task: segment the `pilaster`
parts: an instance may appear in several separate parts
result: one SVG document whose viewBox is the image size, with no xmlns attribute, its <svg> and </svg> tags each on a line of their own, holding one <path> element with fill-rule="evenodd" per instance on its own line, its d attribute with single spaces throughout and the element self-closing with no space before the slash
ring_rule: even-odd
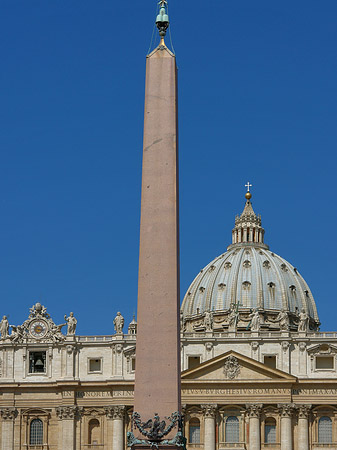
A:
<svg viewBox="0 0 337 450">
<path fill-rule="evenodd" d="M 310 412 L 312 405 L 299 405 L 298 408 L 298 448 L 301 450 L 309 450 L 309 420 Z"/>
<path fill-rule="evenodd" d="M 280 404 L 278 405 L 281 418 L 281 450 L 292 450 L 293 448 L 292 420 L 292 416 L 294 411 L 295 405 L 293 404 Z"/>
<path fill-rule="evenodd" d="M 247 404 L 246 407 L 249 418 L 249 450 L 260 450 L 261 443 L 260 428 L 260 416 L 263 404 Z"/>
<path fill-rule="evenodd" d="M 56 414 L 58 418 L 62 421 L 62 435 L 60 440 L 61 444 L 59 448 L 63 450 L 76 450 L 75 427 L 77 418 L 80 418 L 83 412 L 83 408 L 76 406 L 60 406 L 56 408 Z"/>
<path fill-rule="evenodd" d="M 18 414 L 17 408 L 12 407 L 6 408 L 0 408 L 0 414 L 2 422 L 2 450 L 14 450 L 14 422 Z"/>
<path fill-rule="evenodd" d="M 201 404 L 204 415 L 204 448 L 208 450 L 215 450 L 216 445 L 215 438 L 215 421 L 217 410 L 217 405 L 213 404 L 207 404 L 202 406 Z"/>
<path fill-rule="evenodd" d="M 112 428 L 112 450 L 124 450 L 124 428 L 125 406 L 117 405 L 115 406 L 111 406 L 105 407 L 105 412 L 107 417 L 112 424 L 112 427 L 109 426 L 109 429 Z"/>
</svg>

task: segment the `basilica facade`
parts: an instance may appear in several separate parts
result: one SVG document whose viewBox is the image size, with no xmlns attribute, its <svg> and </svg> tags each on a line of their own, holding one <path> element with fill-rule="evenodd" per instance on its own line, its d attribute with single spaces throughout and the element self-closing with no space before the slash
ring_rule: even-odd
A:
<svg viewBox="0 0 337 450">
<path fill-rule="evenodd" d="M 308 285 L 294 266 L 271 251 L 265 242 L 261 219 L 253 210 L 249 191 L 243 213 L 235 219 L 231 244 L 226 251 L 205 266 L 196 277 L 185 295 L 181 308 L 182 409 L 185 419 L 184 426 L 188 449 L 203 450 L 242 449 L 252 450 L 267 449 L 284 450 L 337 449 L 337 376 L 336 371 L 337 333 L 320 332 L 318 316 L 314 299 Z M 27 319 L 22 325 L 10 325 L 5 315 L 0 323 L 0 382 L 1 450 L 126 450 L 127 434 L 131 429 L 133 402 L 137 325 L 135 318 L 126 329 L 121 312 L 114 319 L 115 334 L 107 336 L 79 336 L 76 332 L 76 317 L 72 313 L 58 326 L 43 305 L 36 303 L 27 312 Z"/>
</svg>

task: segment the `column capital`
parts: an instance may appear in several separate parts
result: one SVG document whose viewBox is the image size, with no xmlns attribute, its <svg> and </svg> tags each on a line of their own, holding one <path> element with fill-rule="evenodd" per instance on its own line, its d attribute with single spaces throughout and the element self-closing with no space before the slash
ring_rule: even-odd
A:
<svg viewBox="0 0 337 450">
<path fill-rule="evenodd" d="M 298 417 L 301 418 L 306 419 L 309 417 L 312 406 L 313 405 L 296 405 L 296 407 L 298 411 Z"/>
<path fill-rule="evenodd" d="M 60 406 L 56 408 L 56 414 L 59 419 L 64 420 L 70 420 L 81 417 L 83 413 L 83 407 L 73 406 Z"/>
<path fill-rule="evenodd" d="M 2 419 L 10 421 L 10 420 L 14 421 L 18 414 L 18 412 L 16 408 L 12 407 L 7 407 L 9 408 L 0 408 L 0 414 Z"/>
<path fill-rule="evenodd" d="M 290 404 L 278 404 L 279 412 L 280 416 L 282 417 L 291 418 L 295 408 L 295 405 L 292 403 L 288 403 Z"/>
<path fill-rule="evenodd" d="M 249 417 L 258 418 L 259 418 L 262 410 L 263 404 L 261 403 L 257 404 L 246 404 L 246 407 Z"/>
<path fill-rule="evenodd" d="M 125 409 L 126 409 L 124 405 L 113 405 L 115 406 L 110 406 L 104 407 L 105 413 L 108 419 L 123 419 L 125 414 Z"/>
<path fill-rule="evenodd" d="M 214 418 L 215 418 L 217 409 L 217 404 L 203 404 L 205 405 L 201 405 L 201 407 L 203 411 L 204 415 L 204 417 L 209 418 L 207 417 Z"/>
</svg>

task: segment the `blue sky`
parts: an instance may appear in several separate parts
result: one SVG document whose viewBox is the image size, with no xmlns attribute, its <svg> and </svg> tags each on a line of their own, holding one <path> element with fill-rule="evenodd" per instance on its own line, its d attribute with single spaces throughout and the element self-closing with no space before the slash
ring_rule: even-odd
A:
<svg viewBox="0 0 337 450">
<path fill-rule="evenodd" d="M 136 308 L 137 290 L 145 56 L 149 48 L 156 11 L 156 1 L 132 2 L 105 0 L 1 0 L 0 5 L 1 70 L 0 75 L 0 284 L 1 314 L 9 314 L 11 324 L 23 323 L 33 302 L 42 301 L 57 323 L 62 323 L 64 314 L 73 311 L 78 320 L 78 334 L 112 334 L 114 314 L 120 309 L 128 324 Z M 252 182 L 253 207 L 261 215 L 266 232 L 265 240 L 272 250 L 296 266 L 308 283 L 316 300 L 323 330 L 336 330 L 335 314 L 337 298 L 335 291 L 337 242 L 334 232 L 336 227 L 337 57 L 337 4 L 335 0 L 315 1 L 202 1 L 186 2 L 169 0 L 172 39 L 179 67 L 180 191 L 181 209 L 181 297 L 197 272 L 230 244 L 234 216 L 244 208 L 245 182 Z"/>
</svg>

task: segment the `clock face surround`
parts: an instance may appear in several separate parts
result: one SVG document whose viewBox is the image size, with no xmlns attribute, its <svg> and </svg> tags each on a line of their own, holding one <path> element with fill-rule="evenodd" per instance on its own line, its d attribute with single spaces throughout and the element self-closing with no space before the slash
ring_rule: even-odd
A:
<svg viewBox="0 0 337 450">
<path fill-rule="evenodd" d="M 42 338 L 46 335 L 48 330 L 48 326 L 46 322 L 44 320 L 38 319 L 33 321 L 32 321 L 29 327 L 30 334 L 35 338 Z"/>
</svg>

